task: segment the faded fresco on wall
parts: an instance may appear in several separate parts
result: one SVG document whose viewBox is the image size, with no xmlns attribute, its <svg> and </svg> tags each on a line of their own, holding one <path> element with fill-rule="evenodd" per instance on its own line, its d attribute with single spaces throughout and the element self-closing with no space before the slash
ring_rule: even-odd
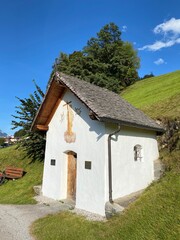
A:
<svg viewBox="0 0 180 240">
<path fill-rule="evenodd" d="M 73 131 L 73 124 L 74 116 L 72 108 L 72 105 L 69 104 L 72 102 L 68 102 L 62 106 L 67 107 L 67 129 L 64 134 L 64 140 L 68 143 L 72 143 L 76 141 L 76 135 Z"/>
</svg>

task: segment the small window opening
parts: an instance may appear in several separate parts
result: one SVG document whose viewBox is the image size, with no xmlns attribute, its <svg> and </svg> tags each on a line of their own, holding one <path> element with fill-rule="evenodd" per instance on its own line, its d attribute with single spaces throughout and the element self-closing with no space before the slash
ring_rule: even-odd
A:
<svg viewBox="0 0 180 240">
<path fill-rule="evenodd" d="M 138 144 L 134 146 L 134 161 L 142 161 L 142 146 Z"/>
</svg>

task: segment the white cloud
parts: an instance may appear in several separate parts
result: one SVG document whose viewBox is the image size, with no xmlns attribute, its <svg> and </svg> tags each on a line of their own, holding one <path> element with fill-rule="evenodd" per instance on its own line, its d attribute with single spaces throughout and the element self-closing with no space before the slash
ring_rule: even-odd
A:
<svg viewBox="0 0 180 240">
<path fill-rule="evenodd" d="M 180 43 L 180 38 L 177 38 L 176 41 L 176 43 Z"/>
<path fill-rule="evenodd" d="M 150 45 L 146 45 L 141 48 L 137 49 L 140 50 L 145 50 L 147 49 L 149 51 L 156 51 L 161 49 L 164 48 L 170 47 L 176 44 L 180 44 L 180 38 L 171 40 L 163 41 L 157 41 L 153 44 Z"/>
<path fill-rule="evenodd" d="M 157 60 L 153 62 L 157 65 L 165 64 L 166 62 L 161 58 L 160 58 Z"/>
<path fill-rule="evenodd" d="M 122 32 L 126 32 L 127 30 L 127 26 L 123 25 L 125 26 L 122 26 Z"/>
<path fill-rule="evenodd" d="M 170 32 L 174 34 L 180 34 L 180 19 L 171 18 L 170 20 L 156 26 L 153 31 L 155 31 L 153 32 L 157 34 L 160 33 L 166 33 Z"/>
<path fill-rule="evenodd" d="M 171 18 L 170 20 L 156 26 L 153 30 L 154 33 L 157 34 L 163 34 L 163 39 L 156 41 L 152 44 L 146 45 L 138 49 L 139 50 L 143 50 L 154 51 L 161 50 L 159 49 L 170 47 L 176 44 L 180 44 L 180 19 Z"/>
</svg>

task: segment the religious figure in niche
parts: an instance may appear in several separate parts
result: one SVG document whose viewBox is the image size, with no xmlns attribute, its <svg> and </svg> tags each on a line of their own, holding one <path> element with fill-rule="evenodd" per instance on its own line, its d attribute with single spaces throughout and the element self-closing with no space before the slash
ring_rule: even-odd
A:
<svg viewBox="0 0 180 240">
<path fill-rule="evenodd" d="M 64 134 L 64 138 L 67 143 L 71 143 L 75 142 L 76 138 L 76 134 L 74 133 L 72 129 L 73 125 L 74 114 L 73 113 L 72 108 L 70 104 L 72 102 L 68 102 L 62 106 L 67 106 L 67 129 Z"/>
</svg>

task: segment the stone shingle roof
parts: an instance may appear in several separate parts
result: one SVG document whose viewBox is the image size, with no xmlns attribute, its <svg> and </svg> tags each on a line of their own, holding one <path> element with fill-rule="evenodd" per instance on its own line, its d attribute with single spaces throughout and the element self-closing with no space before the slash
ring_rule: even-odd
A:
<svg viewBox="0 0 180 240">
<path fill-rule="evenodd" d="M 107 122 L 111 122 L 121 124 L 127 126 L 137 127 L 140 128 L 154 130 L 158 132 L 162 132 L 165 130 L 153 120 L 147 116 L 141 111 L 133 106 L 118 95 L 106 89 L 102 88 L 81 80 L 73 76 L 69 76 L 62 73 L 56 72 L 55 76 L 56 80 L 61 84 L 66 86 L 70 90 L 88 107 L 99 121 Z"/>
</svg>

